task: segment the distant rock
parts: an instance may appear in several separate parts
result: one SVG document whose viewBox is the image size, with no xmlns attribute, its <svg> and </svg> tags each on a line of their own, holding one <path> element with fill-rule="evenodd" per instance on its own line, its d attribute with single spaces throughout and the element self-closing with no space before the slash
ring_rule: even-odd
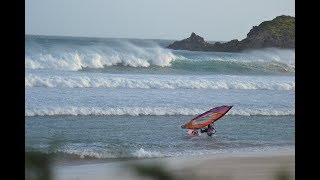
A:
<svg viewBox="0 0 320 180">
<path fill-rule="evenodd" d="M 295 49 L 295 17 L 281 15 L 270 21 L 266 21 L 262 22 L 259 26 L 255 26 L 251 29 L 246 38 L 240 41 L 236 39 L 230 41 L 225 43 L 218 42 L 214 44 L 211 44 L 204 41 L 203 37 L 192 33 L 190 37 L 186 39 L 180 41 L 176 41 L 168 46 L 167 48 L 179 50 L 204 51 L 215 51 L 236 52 L 248 49 L 258 49 L 271 47 Z"/>
<path fill-rule="evenodd" d="M 168 46 L 167 48 L 176 49 L 178 50 L 179 49 L 194 51 L 203 51 L 209 49 L 209 47 L 213 44 L 210 44 L 204 41 L 204 38 L 195 34 L 193 31 L 191 35 L 189 38 L 184 39 L 180 41 L 176 41 Z"/>
</svg>

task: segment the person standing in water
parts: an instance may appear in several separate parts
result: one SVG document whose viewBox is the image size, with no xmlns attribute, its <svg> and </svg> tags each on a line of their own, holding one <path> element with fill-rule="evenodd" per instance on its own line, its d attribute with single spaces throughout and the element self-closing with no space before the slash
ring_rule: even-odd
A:
<svg viewBox="0 0 320 180">
<path fill-rule="evenodd" d="M 204 129 L 200 129 L 201 133 L 208 132 L 208 130 L 211 130 L 212 128 L 211 124 L 207 124 L 209 125 L 205 128 Z"/>
<path fill-rule="evenodd" d="M 201 133 L 207 132 L 207 135 L 210 136 L 216 132 L 216 131 L 213 126 L 214 124 L 213 122 L 211 126 L 211 124 L 207 124 L 209 125 L 204 129 L 199 130 L 201 131 Z"/>
</svg>

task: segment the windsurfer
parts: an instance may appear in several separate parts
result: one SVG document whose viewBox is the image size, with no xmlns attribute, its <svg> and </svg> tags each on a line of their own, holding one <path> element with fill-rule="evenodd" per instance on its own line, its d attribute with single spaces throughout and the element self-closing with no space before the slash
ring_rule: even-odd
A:
<svg viewBox="0 0 320 180">
<path fill-rule="evenodd" d="M 221 106 L 213 108 L 203 113 L 198 115 L 192 119 L 187 123 L 181 126 L 182 129 L 189 129 L 188 134 L 191 135 L 193 134 L 192 131 L 200 129 L 200 133 L 202 133 L 206 132 L 208 136 L 210 136 L 216 132 L 215 128 L 213 127 L 215 122 L 226 114 L 233 106 L 227 106 L 223 105 L 225 106 Z"/>
<path fill-rule="evenodd" d="M 205 128 L 204 129 L 200 129 L 201 133 L 208 132 L 209 130 L 209 132 L 213 130 L 214 129 L 212 125 L 211 124 L 207 124 L 209 125 Z"/>
</svg>

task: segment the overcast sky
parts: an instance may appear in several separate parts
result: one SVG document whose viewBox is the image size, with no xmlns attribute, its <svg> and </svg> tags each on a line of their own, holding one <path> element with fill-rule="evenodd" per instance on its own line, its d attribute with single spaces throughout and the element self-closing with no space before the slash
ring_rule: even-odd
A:
<svg viewBox="0 0 320 180">
<path fill-rule="evenodd" d="M 272 19 L 280 15 L 286 15 L 295 16 L 295 7 L 294 0 L 26 0 L 25 29 L 26 34 L 52 35 L 73 36 L 98 37 L 132 38 L 155 39 L 173 39 L 178 40 L 186 38 L 193 32 L 201 36 L 206 40 L 228 41 L 232 39 L 242 40 L 253 26 L 258 25 L 263 21 Z"/>
</svg>

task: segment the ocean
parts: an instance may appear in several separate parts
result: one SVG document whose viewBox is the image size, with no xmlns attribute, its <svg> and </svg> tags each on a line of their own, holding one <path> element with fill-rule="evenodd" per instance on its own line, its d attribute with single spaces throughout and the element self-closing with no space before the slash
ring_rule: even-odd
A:
<svg viewBox="0 0 320 180">
<path fill-rule="evenodd" d="M 199 52 L 168 49 L 164 48 L 175 40 L 71 37 L 25 35 L 25 152 L 35 151 L 54 154 L 64 160 L 100 160 L 104 161 L 143 158 L 190 156 L 244 152 L 260 152 L 284 150 L 291 150 L 295 148 L 295 51 L 287 49 L 268 49 L 247 51 L 239 53 L 217 52 Z M 233 107 L 227 114 L 215 123 L 216 132 L 211 138 L 205 134 L 198 137 L 189 137 L 186 129 L 181 129 L 181 125 L 186 123 L 195 116 L 212 108 L 223 105 L 232 105 Z M 53 143 L 59 144 L 52 148 Z"/>
</svg>

